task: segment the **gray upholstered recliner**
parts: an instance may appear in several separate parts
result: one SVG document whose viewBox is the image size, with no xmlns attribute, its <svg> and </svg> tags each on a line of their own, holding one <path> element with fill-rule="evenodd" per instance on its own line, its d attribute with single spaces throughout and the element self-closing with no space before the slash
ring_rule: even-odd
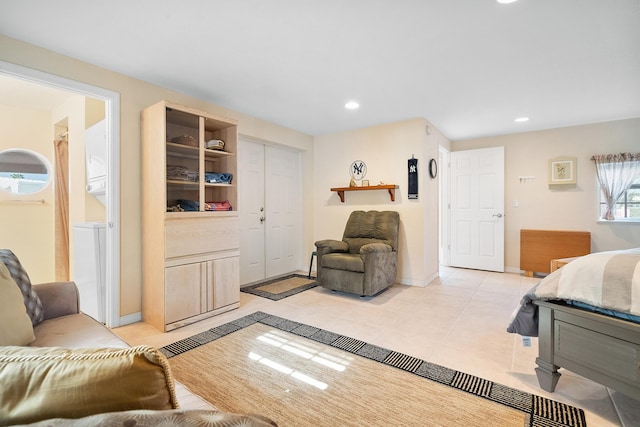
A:
<svg viewBox="0 0 640 427">
<path fill-rule="evenodd" d="M 397 273 L 397 249 L 399 226 L 399 213 L 394 211 L 353 211 L 350 216 L 346 225 L 342 241 L 332 240 L 323 240 L 315 242 L 317 257 L 317 277 L 318 285 L 333 290 L 357 294 L 361 296 L 369 296 L 374 295 L 393 284 Z"/>
</svg>

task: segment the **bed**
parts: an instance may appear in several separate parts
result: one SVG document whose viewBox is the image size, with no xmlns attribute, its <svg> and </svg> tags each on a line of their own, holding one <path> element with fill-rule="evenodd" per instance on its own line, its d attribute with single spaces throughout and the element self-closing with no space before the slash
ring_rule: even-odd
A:
<svg viewBox="0 0 640 427">
<path fill-rule="evenodd" d="M 554 391 L 560 377 L 559 368 L 564 368 L 636 399 L 640 401 L 640 248 L 596 253 L 581 257 L 545 277 L 524 296 L 519 307 L 515 310 L 507 331 L 525 336 L 539 336 L 539 349 L 535 371 L 541 388 L 550 392 Z"/>
</svg>

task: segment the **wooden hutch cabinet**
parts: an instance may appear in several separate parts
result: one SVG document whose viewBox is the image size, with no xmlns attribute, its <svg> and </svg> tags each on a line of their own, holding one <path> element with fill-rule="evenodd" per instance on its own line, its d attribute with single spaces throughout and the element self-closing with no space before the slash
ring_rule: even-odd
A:
<svg viewBox="0 0 640 427">
<path fill-rule="evenodd" d="M 168 331 L 239 307 L 239 222 L 237 210 L 237 123 L 232 120 L 162 100 L 142 111 L 142 178 L 143 320 L 162 331 Z"/>
</svg>

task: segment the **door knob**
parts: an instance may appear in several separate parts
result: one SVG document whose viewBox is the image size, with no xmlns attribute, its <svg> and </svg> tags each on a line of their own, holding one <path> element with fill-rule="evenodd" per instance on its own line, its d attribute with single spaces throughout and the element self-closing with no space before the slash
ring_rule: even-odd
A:
<svg viewBox="0 0 640 427">
<path fill-rule="evenodd" d="M 503 217 L 503 214 L 500 213 L 496 214 L 492 215 L 492 216 L 500 218 Z"/>
<path fill-rule="evenodd" d="M 263 216 L 260 217 L 260 222 L 261 224 L 264 223 L 265 219 L 265 217 Z"/>
</svg>

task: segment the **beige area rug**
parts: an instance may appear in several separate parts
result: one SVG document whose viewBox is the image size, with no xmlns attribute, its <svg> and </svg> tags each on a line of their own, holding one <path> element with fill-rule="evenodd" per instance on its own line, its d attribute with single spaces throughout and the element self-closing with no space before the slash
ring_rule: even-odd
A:
<svg viewBox="0 0 640 427">
<path fill-rule="evenodd" d="M 241 288 L 241 291 L 247 293 L 274 300 L 279 300 L 296 294 L 312 288 L 316 286 L 315 278 L 309 278 L 306 276 L 293 274 L 287 276 L 258 283 L 247 286 Z"/>
<path fill-rule="evenodd" d="M 168 357 L 175 378 L 222 410 L 236 413 L 259 414 L 269 417 L 282 426 L 545 426 L 586 426 L 583 410 L 537 396 L 324 330 L 263 313 L 258 312 L 167 346 L 161 349 Z"/>
</svg>

